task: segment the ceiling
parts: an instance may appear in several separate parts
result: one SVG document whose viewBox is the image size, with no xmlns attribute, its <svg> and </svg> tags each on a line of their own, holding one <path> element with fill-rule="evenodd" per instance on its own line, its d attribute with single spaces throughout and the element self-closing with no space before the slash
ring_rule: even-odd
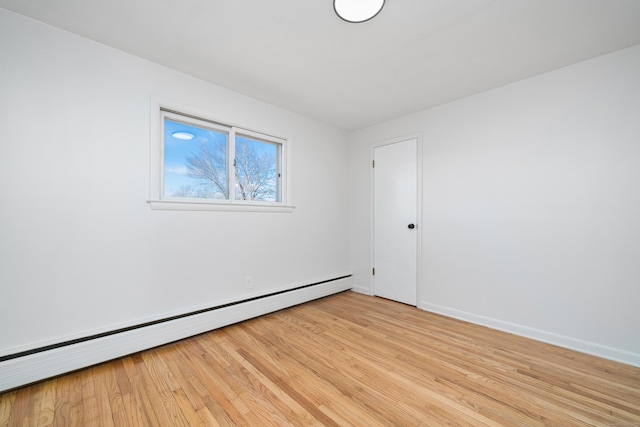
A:
<svg viewBox="0 0 640 427">
<path fill-rule="evenodd" d="M 384 9 L 375 19 L 361 24 L 349 24 L 335 16 L 331 0 L 0 0 L 1 7 L 52 25 L 337 127 L 346 130 L 355 130 L 386 120 L 421 110 L 640 43 L 640 0 L 387 0 Z"/>
</svg>

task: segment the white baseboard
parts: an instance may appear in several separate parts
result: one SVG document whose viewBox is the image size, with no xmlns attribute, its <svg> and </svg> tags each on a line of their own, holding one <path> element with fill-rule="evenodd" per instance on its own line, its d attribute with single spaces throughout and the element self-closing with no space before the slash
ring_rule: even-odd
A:
<svg viewBox="0 0 640 427">
<path fill-rule="evenodd" d="M 354 283 L 351 290 L 362 294 L 369 295 L 373 295 L 369 286 L 364 286 L 358 285 Z"/>
<path fill-rule="evenodd" d="M 451 308 L 428 303 L 423 301 L 419 307 L 423 310 L 498 330 L 506 332 L 588 354 L 634 366 L 640 367 L 640 354 L 630 352 L 570 337 L 532 328 L 509 322 L 470 313 Z"/>
<path fill-rule="evenodd" d="M 350 289 L 354 278 L 350 276 L 257 299 L 185 317 L 82 342 L 48 350 L 0 362 L 0 392 L 100 363 L 140 351 L 175 341 L 299 304 Z"/>
</svg>

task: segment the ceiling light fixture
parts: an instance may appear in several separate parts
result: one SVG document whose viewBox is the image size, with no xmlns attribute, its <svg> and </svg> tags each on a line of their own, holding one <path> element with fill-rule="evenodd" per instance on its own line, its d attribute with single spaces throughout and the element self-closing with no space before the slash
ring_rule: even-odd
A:
<svg viewBox="0 0 640 427">
<path fill-rule="evenodd" d="M 337 15 L 346 22 L 355 23 L 359 23 L 367 21 L 375 17 L 383 8 L 385 0 L 334 0 L 334 9 Z"/>
<path fill-rule="evenodd" d="M 194 138 L 196 136 L 192 133 L 183 131 L 176 131 L 171 134 L 174 138 L 182 140 L 190 140 Z"/>
</svg>

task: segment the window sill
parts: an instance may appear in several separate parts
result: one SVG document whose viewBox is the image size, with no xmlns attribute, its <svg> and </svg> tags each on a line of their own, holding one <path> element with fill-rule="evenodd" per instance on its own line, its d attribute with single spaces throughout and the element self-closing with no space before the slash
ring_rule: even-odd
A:
<svg viewBox="0 0 640 427">
<path fill-rule="evenodd" d="M 292 213 L 296 206 L 289 206 L 278 204 L 263 204 L 221 203 L 194 201 L 153 200 L 147 200 L 152 210 L 190 211 L 221 211 L 244 212 L 261 212 Z"/>
</svg>

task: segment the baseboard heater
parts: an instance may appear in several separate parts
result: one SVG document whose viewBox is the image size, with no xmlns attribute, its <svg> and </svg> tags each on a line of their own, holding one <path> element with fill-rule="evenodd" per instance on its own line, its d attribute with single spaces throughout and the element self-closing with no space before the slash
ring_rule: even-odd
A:
<svg viewBox="0 0 640 427">
<path fill-rule="evenodd" d="M 109 332 L 47 346 L 0 357 L 0 392 L 6 391 L 45 379 L 87 367 L 140 351 L 172 342 L 286 308 L 351 289 L 353 282 L 351 275 L 340 277 L 214 307 Z"/>
</svg>

